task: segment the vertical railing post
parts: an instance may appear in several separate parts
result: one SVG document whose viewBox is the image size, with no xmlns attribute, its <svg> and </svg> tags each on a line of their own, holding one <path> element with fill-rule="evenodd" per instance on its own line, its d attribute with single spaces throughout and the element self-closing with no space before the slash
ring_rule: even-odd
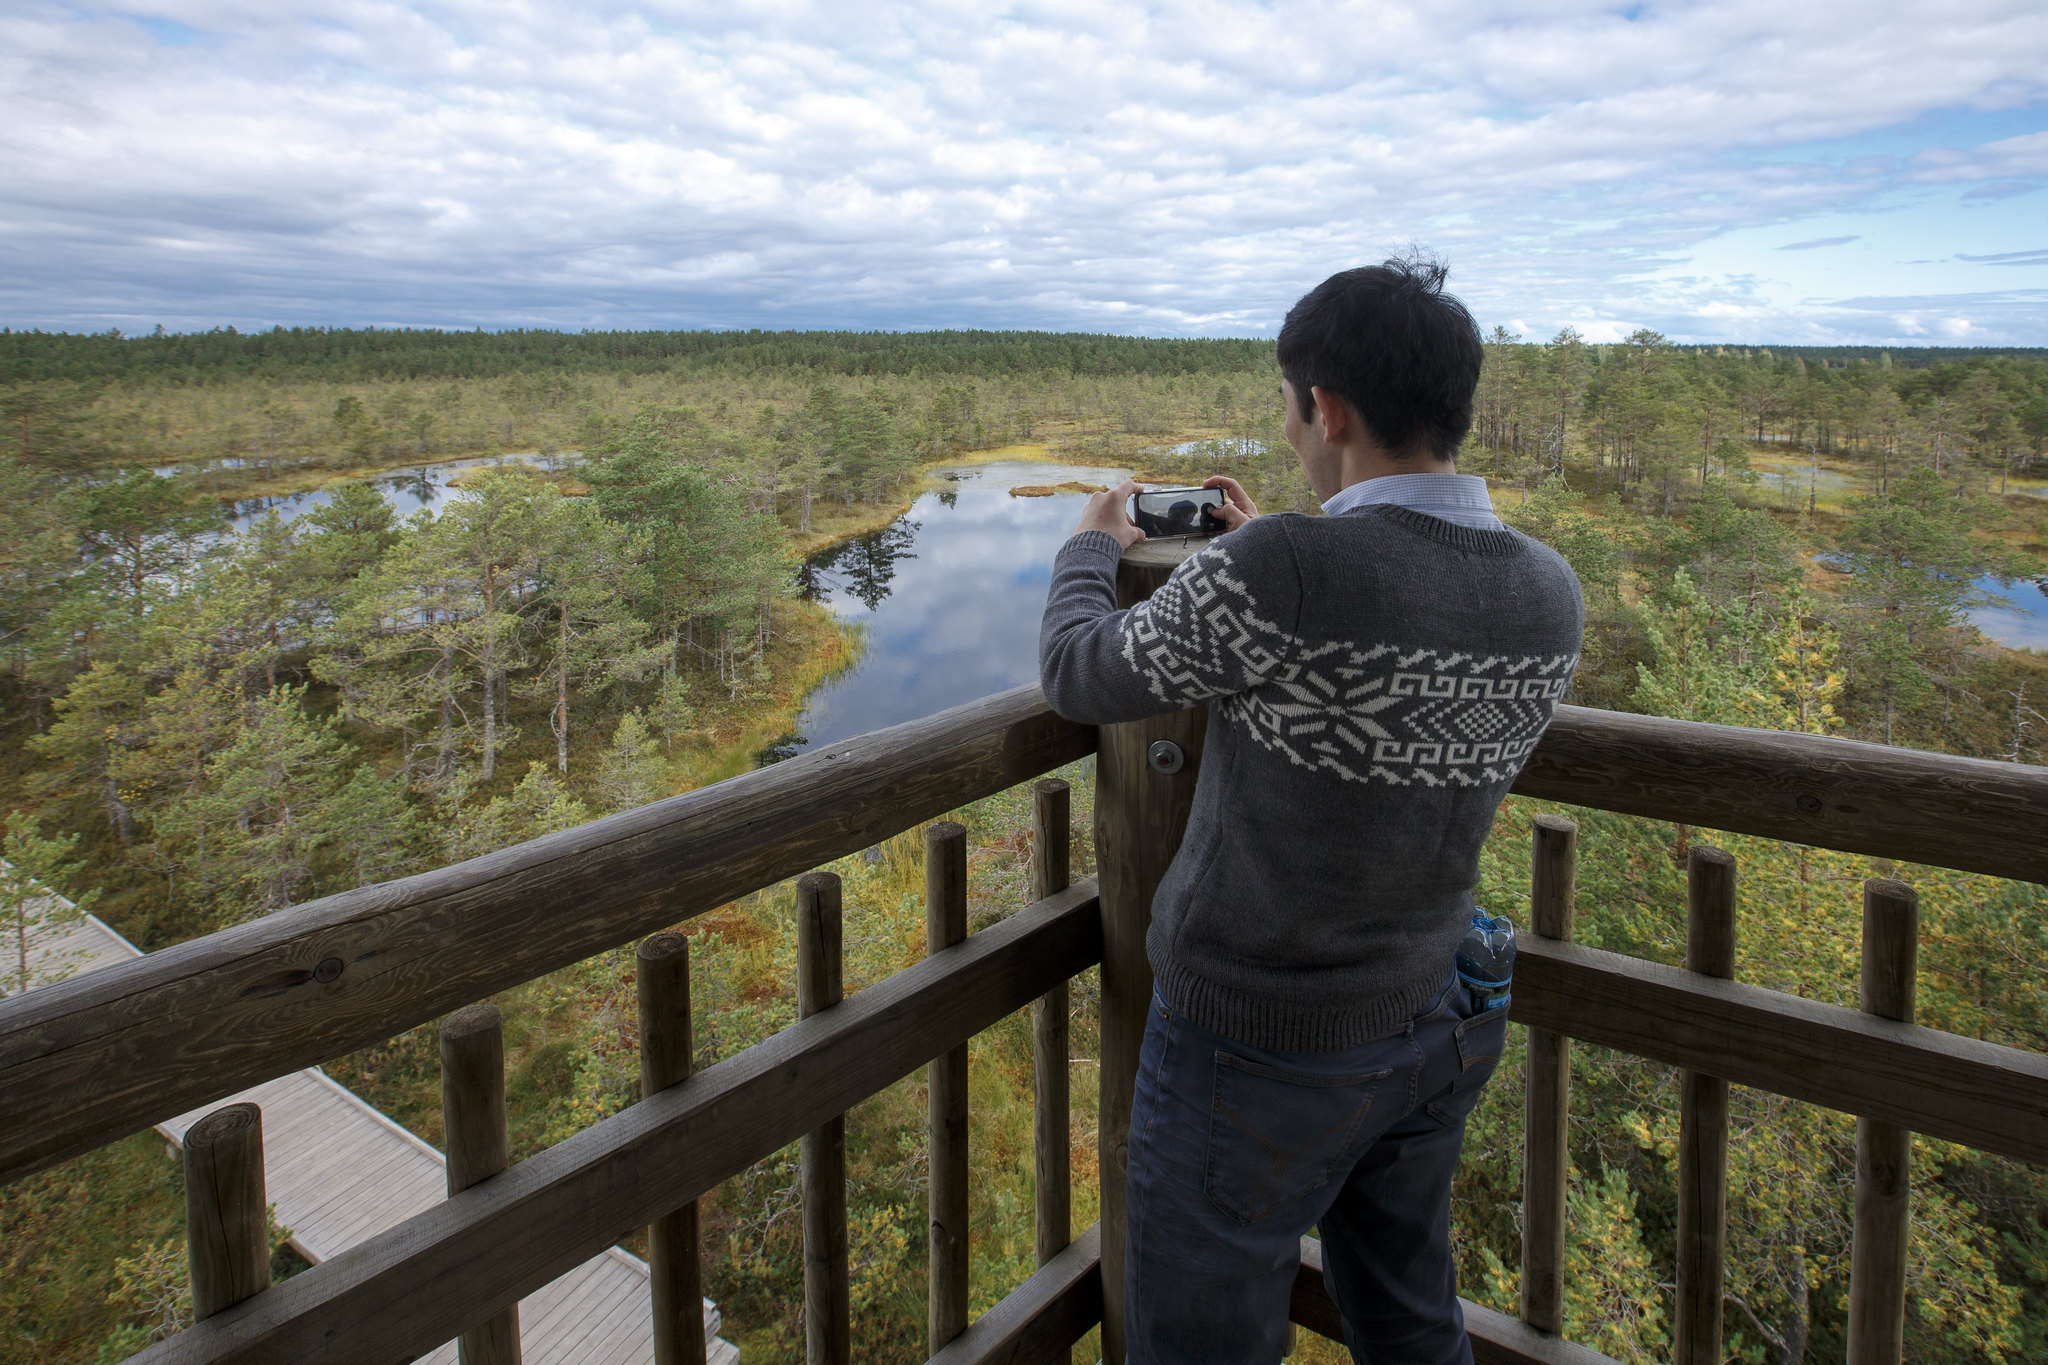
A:
<svg viewBox="0 0 2048 1365">
<path fill-rule="evenodd" d="M 929 1229 L 928 1354 L 935 1354 L 967 1328 L 969 1264 L 968 1215 L 968 1047 L 964 1042 L 933 1059 L 928 1067 L 929 1122 Z M 966 831 L 959 823 L 948 821 L 928 826 L 926 836 L 927 949 L 928 957 L 966 940 Z"/>
<path fill-rule="evenodd" d="M 1104 948 L 1101 972 L 1100 1045 L 1098 1120 L 1104 1365 L 1123 1365 L 1126 1252 L 1126 1161 L 1138 1063 L 1153 990 L 1153 976 L 1145 950 L 1153 895 L 1179 847 L 1192 803 L 1209 713 L 1204 706 L 1130 722 L 1100 726 L 1094 823 Z M 1126 609 L 1148 598 L 1183 560 L 1203 547 L 1198 537 L 1142 542 L 1123 553 L 1118 572 L 1118 606 Z M 1172 745 L 1155 767 L 1148 754 L 1161 741 Z"/>
<path fill-rule="evenodd" d="M 806 1355 L 808 1365 L 847 1365 L 850 1360 L 850 1299 L 847 1228 L 845 1118 L 837 1115 L 803 1137 L 801 1149 Z M 843 998 L 843 931 L 841 878 L 828 872 L 812 872 L 798 879 L 798 1012 L 802 1020 L 839 1004 Z"/>
<path fill-rule="evenodd" d="M 270 1287 L 267 1205 L 260 1108 L 244 1101 L 209 1113 L 188 1129 L 182 1142 L 190 1281 L 194 1320 L 202 1321 Z"/>
<path fill-rule="evenodd" d="M 1563 1289 L 1569 1161 L 1568 1128 L 1571 1061 L 1569 1036 L 1533 1026 L 1527 1032 L 1521 1317 L 1532 1328 L 1555 1335 L 1563 1332 Z M 1537 936 L 1568 942 L 1574 935 L 1576 823 L 1563 817 L 1538 814 L 1533 822 L 1531 928 Z"/>
<path fill-rule="evenodd" d="M 1063 980 L 1035 1002 L 1032 1011 L 1034 1078 L 1034 1137 L 1036 1262 L 1042 1267 L 1071 1243 L 1071 1138 L 1069 1021 L 1070 986 Z M 1070 885 L 1070 787 L 1064 780 L 1044 779 L 1035 784 L 1031 867 L 1033 900 L 1043 900 Z"/>
<path fill-rule="evenodd" d="M 671 929 L 641 940 L 635 956 L 641 1098 L 645 1099 L 689 1078 L 694 1067 L 689 938 Z M 701 1241 L 698 1202 L 693 1200 L 649 1224 L 649 1268 L 655 1365 L 704 1365 L 707 1349 L 702 1290 Z"/>
<path fill-rule="evenodd" d="M 1681 1078 L 1677 1245 L 1677 1298 L 1674 1327 L 1673 1365 L 1722 1365 L 1723 1310 L 1729 1086 L 1726 1080 L 1687 1069 Z M 1737 867 L 1733 856 L 1712 847 L 1694 846 L 1688 865 L 1687 969 L 1724 980 L 1734 975 Z"/>
<path fill-rule="evenodd" d="M 1900 1125 L 1859 1117 L 1846 1361 L 1850 1365 L 1898 1365 L 1902 1361 L 1910 1205 L 1911 1132 Z M 1917 962 L 1917 892 L 1902 882 L 1875 879 L 1865 882 L 1860 1003 L 1863 1012 L 1907 1023 L 1914 1021 Z"/>
<path fill-rule="evenodd" d="M 447 1189 L 451 1197 L 505 1170 L 510 1160 L 503 1062 L 502 1019 L 497 1006 L 481 1002 L 454 1012 L 443 1021 L 440 1032 Z M 462 1365 L 519 1365 L 522 1355 L 516 1303 L 461 1333 L 458 1352 Z"/>
</svg>

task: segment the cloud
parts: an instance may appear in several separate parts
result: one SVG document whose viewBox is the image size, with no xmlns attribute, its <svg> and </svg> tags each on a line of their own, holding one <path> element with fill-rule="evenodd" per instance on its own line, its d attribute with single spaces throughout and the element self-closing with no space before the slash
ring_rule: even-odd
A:
<svg viewBox="0 0 2048 1365">
<path fill-rule="evenodd" d="M 1956 259 L 1983 264 L 2010 265 L 2048 265 L 2048 248 L 2023 251 L 1982 255 L 1956 253 Z"/>
<path fill-rule="evenodd" d="M 1818 9 L 1740 0 L 1618 15 L 1591 3 L 1160 0 L 828 5 L 781 0 L 481 4 L 476 0 L 155 0 L 128 11 L 26 0 L 0 16 L 0 322 L 73 328 L 334 323 L 590 326 L 1024 326 L 1196 333 L 1269 331 L 1292 298 L 1323 274 L 1419 240 L 1450 255 L 1457 287 L 1484 319 L 1515 316 L 1545 336 L 1566 322 L 1700 334 L 1735 314 L 1760 327 L 1776 316 L 1736 271 L 1678 288 L 1643 281 L 1715 236 L 2048 179 L 2048 132 L 1890 135 L 1946 110 L 1989 121 L 2048 102 L 2048 16 L 2032 0 L 1956 0 L 1934 26 L 1915 5 L 1873 3 L 1851 28 Z M 1347 41 L 1305 46 L 1308 31 L 1347 34 Z"/>
<path fill-rule="evenodd" d="M 1860 235 L 1845 235 L 1807 240 L 1781 246 L 1775 249 L 1781 251 L 1799 251 L 1839 246 L 1861 240 Z"/>
</svg>

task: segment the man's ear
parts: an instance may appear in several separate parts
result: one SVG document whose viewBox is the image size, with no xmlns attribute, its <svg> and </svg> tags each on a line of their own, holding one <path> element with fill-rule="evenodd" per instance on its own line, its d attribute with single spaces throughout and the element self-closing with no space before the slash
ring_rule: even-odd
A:
<svg viewBox="0 0 2048 1365">
<path fill-rule="evenodd" d="M 1324 442 L 1331 444 L 1341 444 L 1353 435 L 1357 420 L 1348 403 L 1340 396 L 1320 386 L 1312 386 L 1311 393 L 1320 421 Z"/>
</svg>

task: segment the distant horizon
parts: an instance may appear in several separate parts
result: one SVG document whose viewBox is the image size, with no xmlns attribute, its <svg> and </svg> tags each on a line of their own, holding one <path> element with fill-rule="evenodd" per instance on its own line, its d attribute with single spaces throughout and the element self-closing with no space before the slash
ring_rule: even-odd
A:
<svg viewBox="0 0 2048 1365">
<path fill-rule="evenodd" d="M 1142 341 L 1244 342 L 1273 339 L 1269 334 L 1136 332 L 1020 326 L 762 326 L 757 324 L 596 327 L 525 325 L 279 323 L 245 328 L 226 322 L 214 326 L 130 332 L 123 329 L 69 330 L 0 323 L 0 336 L 44 336 L 83 339 L 104 338 L 113 332 L 121 342 L 217 335 L 255 337 L 276 333 L 407 333 L 445 336 L 484 335 L 639 336 L 714 334 L 907 337 L 961 335 L 1079 337 Z M 1666 337 L 1664 343 L 1679 349 L 1721 349 L 1888 353 L 1943 352 L 2048 356 L 2048 345 L 1834 342 L 1797 342 L 1778 340 L 1682 340 Z M 1520 336 L 1515 344 L 1543 346 L 1555 339 L 1550 336 Z M 1587 346 L 1610 347 L 1627 344 L 1627 339 L 1596 341 L 1581 338 Z"/>
</svg>

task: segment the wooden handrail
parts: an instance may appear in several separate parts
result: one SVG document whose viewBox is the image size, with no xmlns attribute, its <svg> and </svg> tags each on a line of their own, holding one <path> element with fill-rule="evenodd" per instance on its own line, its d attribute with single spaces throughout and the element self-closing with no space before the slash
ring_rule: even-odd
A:
<svg viewBox="0 0 2048 1365">
<path fill-rule="evenodd" d="M 1926 1134 L 2028 1162 L 2048 1164 L 2048 1057 L 1580 945 L 1526 936 L 1521 937 L 1509 1020 L 1852 1114 L 1880 1119 Z"/>
<path fill-rule="evenodd" d="M 1521 795 L 1837 850 L 2048 884 L 2048 841 L 2041 837 L 2042 814 L 2048 813 L 2048 768 L 1937 754 L 1794 732 L 1765 731 L 1562 706 L 1513 790 Z"/>
<path fill-rule="evenodd" d="M 772 767 L 440 870 L 336 895 L 0 1003 L 0 1185 L 253 1084 L 354 1051 L 495 993 L 861 849 L 976 799 L 1007 789 L 1093 751 L 1096 731 L 1055 716 L 1032 686 L 834 745 Z"/>
<path fill-rule="evenodd" d="M 855 1105 L 1101 959 L 1101 935 L 1095 885 L 1092 878 L 1023 911 L 653 1096 L 249 1301 L 149 1348 L 135 1359 L 142 1365 L 184 1362 L 321 1365 L 405 1359 L 435 1348 L 473 1320 L 504 1308 L 671 1209 L 689 1201 Z"/>
</svg>

